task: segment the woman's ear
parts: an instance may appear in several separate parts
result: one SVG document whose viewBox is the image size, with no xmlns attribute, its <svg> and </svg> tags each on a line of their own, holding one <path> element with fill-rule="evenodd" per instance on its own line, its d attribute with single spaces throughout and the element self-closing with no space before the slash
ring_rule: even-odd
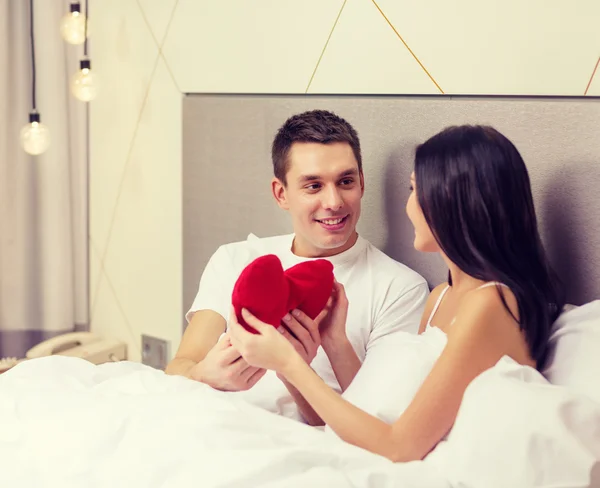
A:
<svg viewBox="0 0 600 488">
<path fill-rule="evenodd" d="M 285 210 L 289 210 L 289 204 L 287 198 L 287 190 L 285 185 L 280 179 L 273 177 L 271 184 L 272 193 L 279 207 Z"/>
</svg>

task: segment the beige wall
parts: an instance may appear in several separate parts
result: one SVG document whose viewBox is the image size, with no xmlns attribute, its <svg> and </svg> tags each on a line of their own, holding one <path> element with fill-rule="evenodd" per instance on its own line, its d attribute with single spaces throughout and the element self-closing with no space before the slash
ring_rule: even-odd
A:
<svg viewBox="0 0 600 488">
<path fill-rule="evenodd" d="M 102 78 L 101 92 L 91 106 L 90 252 L 92 330 L 128 341 L 132 360 L 140 359 L 140 335 L 144 333 L 170 340 L 174 352 L 180 339 L 182 314 L 181 171 L 181 98 L 187 92 L 285 93 L 490 94 L 523 95 L 600 95 L 600 73 L 591 79 L 600 54 L 598 23 L 600 4 L 597 0 L 569 2 L 562 0 L 478 0 L 414 2 L 394 0 L 218 0 L 90 0 L 92 65 Z"/>
</svg>

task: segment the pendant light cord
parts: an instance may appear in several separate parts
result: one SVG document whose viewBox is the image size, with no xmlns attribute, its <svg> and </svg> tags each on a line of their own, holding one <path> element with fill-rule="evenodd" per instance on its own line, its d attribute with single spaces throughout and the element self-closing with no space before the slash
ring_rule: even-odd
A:
<svg viewBox="0 0 600 488">
<path fill-rule="evenodd" d="M 85 0 L 85 21 L 84 42 L 84 57 L 87 58 L 88 52 L 87 46 L 88 44 L 88 32 L 89 10 L 89 4 L 88 0 Z"/>
<path fill-rule="evenodd" d="M 32 73 L 32 107 L 34 112 L 36 112 L 36 74 L 35 51 L 35 47 L 34 24 L 34 16 L 33 9 L 34 7 L 33 0 L 30 0 L 30 37 L 31 51 Z"/>
</svg>

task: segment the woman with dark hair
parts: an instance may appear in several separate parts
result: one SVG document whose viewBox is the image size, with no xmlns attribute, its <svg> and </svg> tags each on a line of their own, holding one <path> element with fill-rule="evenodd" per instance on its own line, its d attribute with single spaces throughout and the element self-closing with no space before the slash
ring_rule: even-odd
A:
<svg viewBox="0 0 600 488">
<path fill-rule="evenodd" d="M 243 317 L 259 334 L 250 334 L 231 315 L 229 332 L 232 344 L 250 365 L 276 371 L 296 388 L 331 429 L 343 440 L 397 461 L 410 461 L 424 458 L 450 430 L 456 418 L 465 390 L 472 380 L 506 356 L 520 364 L 541 369 L 544 363 L 551 326 L 563 309 L 564 301 L 562 289 L 548 261 L 539 235 L 528 173 L 519 152 L 509 140 L 493 128 L 484 126 L 449 127 L 417 147 L 409 197 L 406 210 L 415 230 L 414 246 L 418 251 L 440 253 L 448 267 L 448 281 L 433 289 L 425 309 L 419 331 L 423 338 L 433 330 L 444 333 L 446 342 L 437 360 L 409 405 L 395 422 L 390 425 L 352 405 L 327 386 L 301 358 L 290 342 L 273 328 L 244 310 Z M 330 307 L 314 321 L 343 335 L 348 303 L 342 285 L 336 282 Z M 307 328 L 316 325 L 301 312 L 294 311 L 294 320 Z"/>
<path fill-rule="evenodd" d="M 445 306 L 438 310 L 438 318 L 448 318 L 461 295 L 475 283 L 481 288 L 495 284 L 496 290 L 478 294 L 499 302 L 518 327 L 525 341 L 523 351 L 539 369 L 543 366 L 551 325 L 563 308 L 562 290 L 546 256 L 539 234 L 529 178 L 523 159 L 516 148 L 507 138 L 491 127 L 471 126 L 447 128 L 417 148 L 414 173 L 411 177 L 412 192 L 407 205 L 407 212 L 415 228 L 415 249 L 427 252 L 440 252 L 449 268 L 448 283 L 436 287 L 433 298 L 440 302 L 445 298 Z"/>
</svg>

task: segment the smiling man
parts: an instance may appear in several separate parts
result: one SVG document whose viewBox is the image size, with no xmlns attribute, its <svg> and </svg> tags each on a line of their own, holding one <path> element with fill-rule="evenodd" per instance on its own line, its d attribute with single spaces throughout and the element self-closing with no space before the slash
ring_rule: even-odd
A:
<svg viewBox="0 0 600 488">
<path fill-rule="evenodd" d="M 356 131 L 347 121 L 329 111 L 315 110 L 293 116 L 285 122 L 276 135 L 272 147 L 274 177 L 271 182 L 272 193 L 279 207 L 288 212 L 293 224 L 293 234 L 244 241 L 221 246 L 211 258 L 202 275 L 197 295 L 186 317 L 189 322 L 176 355 L 167 368 L 167 373 L 182 375 L 225 391 L 245 391 L 257 384 L 255 400 L 263 405 L 284 403 L 281 397 L 283 391 L 293 398 L 302 419 L 313 425 L 321 425 L 321 421 L 295 389 L 272 376 L 263 377 L 266 371 L 249 367 L 230 343 L 226 334 L 233 287 L 243 268 L 258 256 L 276 254 L 286 269 L 303 261 L 325 257 L 333 264 L 336 280 L 343 285 L 349 304 L 345 330 L 329 330 L 325 321 L 306 330 L 292 315 L 283 320 L 281 330 L 318 374 L 335 390 L 342 392 L 349 386 L 368 354 L 378 354 L 374 344 L 397 331 L 417 333 L 429 290 L 425 279 L 404 265 L 390 258 L 358 234 L 356 229 L 365 187 L 360 144 Z"/>
</svg>

